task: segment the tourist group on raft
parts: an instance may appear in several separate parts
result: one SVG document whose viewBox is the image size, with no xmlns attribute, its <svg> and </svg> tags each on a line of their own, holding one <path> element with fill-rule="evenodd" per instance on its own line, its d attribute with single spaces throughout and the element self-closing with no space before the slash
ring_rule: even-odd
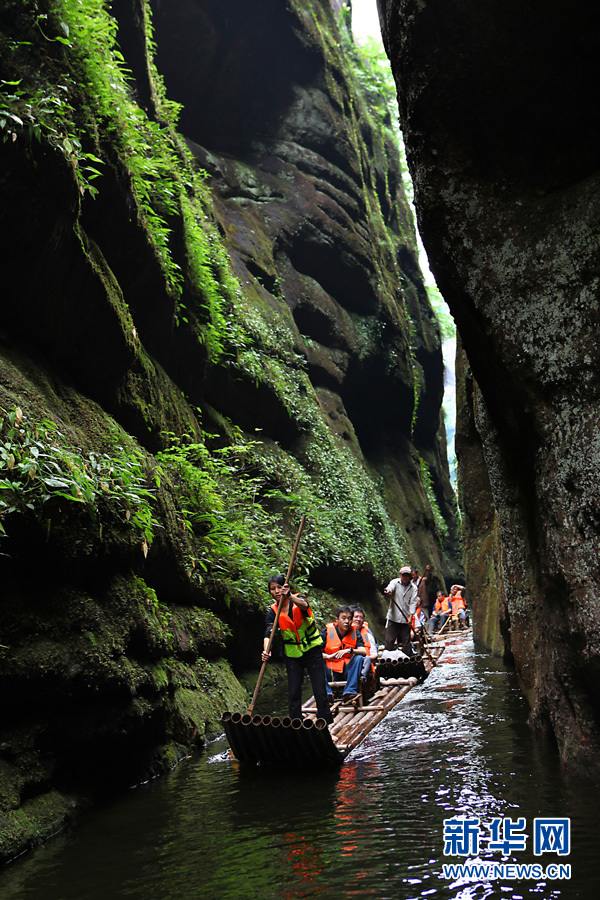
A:
<svg viewBox="0 0 600 900">
<path fill-rule="evenodd" d="M 289 716 L 302 719 L 302 683 L 305 669 L 309 675 L 319 718 L 332 722 L 333 687 L 343 686 L 342 703 L 352 703 L 359 696 L 361 681 L 367 680 L 377 658 L 379 645 L 365 617 L 365 612 L 359 605 L 338 607 L 335 620 L 319 630 L 308 600 L 291 589 L 283 575 L 276 575 L 268 580 L 268 589 L 273 601 L 266 614 L 262 659 L 266 663 L 271 655 L 269 648 L 271 635 L 279 607 L 278 629 L 283 643 L 283 652 L 287 670 Z M 435 580 L 431 566 L 426 565 L 423 576 L 409 566 L 402 567 L 397 578 L 392 579 L 383 592 L 390 601 L 385 620 L 384 650 L 409 658 L 414 655 L 412 641 L 425 633 L 430 636 L 446 627 L 449 618 L 456 628 L 467 627 L 469 614 L 462 585 L 454 584 L 447 596 L 441 590 L 435 591 Z"/>
</svg>

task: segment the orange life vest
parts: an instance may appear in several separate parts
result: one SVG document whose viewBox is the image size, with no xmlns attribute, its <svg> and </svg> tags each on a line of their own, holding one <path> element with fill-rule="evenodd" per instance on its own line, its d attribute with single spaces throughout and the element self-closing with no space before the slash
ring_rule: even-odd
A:
<svg viewBox="0 0 600 900">
<path fill-rule="evenodd" d="M 457 615 L 460 610 L 466 609 L 466 604 L 464 599 L 461 594 L 457 594 L 451 598 L 452 610 L 452 615 Z"/>
<path fill-rule="evenodd" d="M 348 632 L 341 640 L 334 623 L 330 623 L 326 626 L 327 630 L 327 638 L 325 646 L 322 651 L 326 654 L 331 654 L 346 648 L 351 648 L 355 649 L 357 645 L 357 629 L 351 628 Z M 337 673 L 341 673 L 349 657 L 339 659 L 329 659 L 325 660 L 326 666 L 333 671 Z"/>
<path fill-rule="evenodd" d="M 434 613 L 451 613 L 451 603 L 449 597 L 444 596 L 441 598 L 437 599 L 435 605 L 434 609 Z"/>
<path fill-rule="evenodd" d="M 322 646 L 322 641 L 313 615 L 309 606 L 305 611 L 293 603 L 292 614 L 281 612 L 278 621 L 278 625 L 283 639 L 285 655 L 289 657 L 300 657 L 306 652 L 314 647 Z M 278 605 L 273 602 L 271 608 L 276 615 Z"/>
<path fill-rule="evenodd" d="M 297 633 L 302 624 L 304 617 L 299 607 L 294 604 L 293 606 L 292 617 L 290 617 L 288 613 L 281 612 L 278 621 L 278 626 L 280 630 L 289 630 Z M 276 615 L 277 612 L 277 603 L 272 603 L 271 608 Z M 310 608 L 307 612 L 310 614 Z"/>
<path fill-rule="evenodd" d="M 365 622 L 361 628 L 360 631 L 366 651 L 366 656 L 369 657 L 370 655 L 370 644 L 368 634 L 368 623 Z"/>
</svg>

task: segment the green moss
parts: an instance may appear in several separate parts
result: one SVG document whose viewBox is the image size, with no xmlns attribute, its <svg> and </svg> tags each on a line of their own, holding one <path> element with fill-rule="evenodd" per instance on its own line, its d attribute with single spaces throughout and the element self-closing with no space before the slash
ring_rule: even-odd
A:
<svg viewBox="0 0 600 900">
<path fill-rule="evenodd" d="M 176 722 L 175 733 L 184 736 L 194 735 L 198 739 L 219 733 L 222 729 L 220 719 L 224 711 L 243 711 L 248 703 L 248 696 L 226 662 L 222 660 L 212 664 L 201 662 L 196 667 L 197 685 L 180 686 L 175 691 L 173 703 Z"/>
<path fill-rule="evenodd" d="M 136 363 L 127 372 L 118 390 L 118 396 L 124 407 L 131 407 L 141 416 L 148 434 L 158 439 L 162 431 L 174 429 L 184 432 L 199 433 L 198 422 L 181 390 L 177 388 L 162 369 L 140 348 Z"/>
<path fill-rule="evenodd" d="M 5 533 L 5 522 L 16 513 L 31 513 L 51 523 L 54 510 L 60 513 L 64 505 L 75 504 L 83 506 L 101 527 L 101 507 L 107 504 L 119 517 L 124 525 L 136 529 L 147 546 L 152 541 L 156 522 L 152 509 L 153 492 L 148 484 L 145 459 L 142 451 L 116 447 L 114 455 L 89 452 L 84 454 L 80 448 L 70 447 L 56 423 L 49 419 L 31 423 L 18 406 L 10 410 L 0 410 L 0 533 Z"/>
<path fill-rule="evenodd" d="M 167 670 L 163 664 L 158 664 L 149 668 L 149 674 L 152 680 L 153 685 L 157 692 L 163 692 L 168 688 L 169 682 L 169 676 Z"/>
<path fill-rule="evenodd" d="M 422 457 L 419 457 L 419 463 L 422 486 L 428 501 L 430 509 L 437 533 L 442 542 L 448 537 L 448 526 L 441 512 L 435 493 L 430 470 L 428 465 Z"/>
<path fill-rule="evenodd" d="M 6 860 L 29 847 L 36 846 L 63 828 L 66 822 L 73 814 L 75 804 L 73 800 L 55 791 L 51 791 L 25 803 L 18 809 L 6 811 L 0 818 L 0 860 Z"/>
<path fill-rule="evenodd" d="M 85 233 L 78 223 L 75 223 L 75 232 L 83 253 L 90 265 L 95 275 L 101 283 L 105 297 L 119 324 L 119 328 L 130 353 L 132 360 L 140 351 L 140 342 L 131 315 L 115 277 L 98 248 Z"/>
<path fill-rule="evenodd" d="M 172 435 L 171 447 L 158 454 L 159 472 L 169 477 L 177 497 L 182 521 L 193 551 L 185 564 L 194 583 L 220 592 L 226 601 L 258 603 L 264 589 L 264 574 L 273 564 L 273 558 L 285 553 L 282 535 L 276 535 L 272 519 L 256 497 L 259 484 L 255 478 L 243 471 L 249 444 L 239 443 L 212 453 L 204 442 L 188 442 Z"/>
<path fill-rule="evenodd" d="M 225 653 L 227 642 L 231 634 L 229 627 L 210 610 L 193 608 L 189 610 L 183 609 L 178 611 L 174 621 L 176 631 L 180 631 L 195 649 L 198 653 L 205 654 Z"/>
<path fill-rule="evenodd" d="M 428 284 L 426 288 L 429 301 L 439 323 L 441 335 L 444 340 L 456 339 L 456 326 L 447 305 L 438 288 L 434 285 Z"/>
<path fill-rule="evenodd" d="M 192 316 L 199 340 L 206 347 L 210 358 L 217 359 L 222 349 L 222 333 L 228 329 L 222 313 L 223 295 L 236 288 L 230 272 L 222 273 L 229 265 L 210 217 L 211 199 L 191 154 L 175 130 L 179 107 L 167 98 L 163 82 L 153 61 L 154 44 L 148 3 L 144 5 L 149 73 L 159 120 L 152 119 L 135 101 L 131 90 L 132 78 L 118 47 L 117 24 L 103 0 L 49 0 L 50 14 L 41 16 L 32 9 L 19 22 L 20 32 L 35 39 L 25 42 L 6 39 L 8 72 L 0 97 L 0 104 L 7 107 L 4 123 L 7 136 L 27 146 L 33 141 L 46 142 L 63 154 L 75 173 L 81 193 L 96 196 L 102 191 L 104 172 L 115 155 L 128 175 L 139 224 L 145 232 L 164 273 L 165 288 L 177 304 L 176 323 L 190 324 Z M 180 218 L 185 238 L 185 257 L 177 260 L 172 249 L 172 223 Z M 194 309 L 182 305 L 181 297 L 186 282 Z M 106 280 L 106 270 L 85 246 L 99 275 Z M 121 297 L 115 308 L 120 317 L 130 318 Z M 122 322 L 126 338 L 136 334 L 131 322 Z M 53 50 L 58 42 L 65 48 L 63 58 Z M 107 286 L 107 297 L 115 297 L 114 283 Z"/>
</svg>

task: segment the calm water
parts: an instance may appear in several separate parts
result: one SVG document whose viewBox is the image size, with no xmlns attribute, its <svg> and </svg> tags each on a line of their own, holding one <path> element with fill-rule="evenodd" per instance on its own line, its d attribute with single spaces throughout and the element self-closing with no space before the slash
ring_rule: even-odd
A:
<svg viewBox="0 0 600 900">
<path fill-rule="evenodd" d="M 496 660 L 474 653 L 472 643 L 458 640 L 422 688 L 413 690 L 337 773 L 313 774 L 309 771 L 243 776 L 236 765 L 223 759 L 223 743 L 212 744 L 206 756 L 184 763 L 168 777 L 136 789 L 112 805 L 89 814 L 76 832 L 64 835 L 0 873 L 0 897 L 45 900 L 107 900 L 126 898 L 169 900 L 330 897 L 417 898 L 431 897 L 476 900 L 483 898 L 597 898 L 599 880 L 595 873 L 597 800 L 589 786 L 565 781 L 552 753 L 535 743 L 526 726 L 526 708 L 513 679 Z M 454 884 L 441 880 L 443 819 L 454 814 L 478 815 L 485 823 L 493 816 L 525 816 L 530 827 L 535 816 L 572 816 L 572 854 L 566 861 L 544 855 L 542 862 L 570 861 L 574 870 L 571 882 L 518 882 Z M 528 852 L 513 854 L 514 862 L 534 861 Z M 496 852 L 480 858 L 502 859 Z"/>
</svg>

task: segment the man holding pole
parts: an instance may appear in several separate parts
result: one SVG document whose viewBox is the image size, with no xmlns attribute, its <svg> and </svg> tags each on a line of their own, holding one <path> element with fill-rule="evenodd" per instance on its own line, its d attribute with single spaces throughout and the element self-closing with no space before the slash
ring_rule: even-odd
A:
<svg viewBox="0 0 600 900">
<path fill-rule="evenodd" d="M 287 669 L 289 714 L 291 718 L 301 718 L 302 697 L 301 692 L 304 669 L 308 671 L 316 704 L 318 717 L 329 722 L 333 721 L 327 697 L 325 664 L 322 655 L 323 643 L 313 615 L 307 600 L 298 594 L 292 594 L 284 575 L 277 575 L 269 580 L 268 588 L 274 602 L 267 612 L 262 656 L 263 664 L 267 662 L 271 655 L 272 633 L 278 612 L 277 624 L 283 637 L 284 655 Z"/>
<path fill-rule="evenodd" d="M 390 598 L 390 605 L 387 612 L 385 634 L 385 650 L 394 650 L 397 643 L 405 654 L 410 657 L 412 653 L 410 638 L 410 626 L 411 618 L 416 611 L 418 598 L 417 587 L 411 579 L 412 571 L 409 566 L 404 566 L 400 569 L 399 578 L 393 579 L 384 590 L 385 595 Z"/>
</svg>

